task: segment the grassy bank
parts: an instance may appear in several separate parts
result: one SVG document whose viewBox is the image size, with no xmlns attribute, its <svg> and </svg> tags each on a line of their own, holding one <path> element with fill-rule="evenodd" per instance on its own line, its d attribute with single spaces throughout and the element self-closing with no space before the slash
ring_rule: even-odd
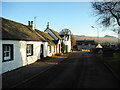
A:
<svg viewBox="0 0 120 90">
<path fill-rule="evenodd" d="M 105 57 L 101 54 L 96 54 L 97 57 L 101 59 L 109 65 L 119 76 L 120 74 L 120 53 L 114 53 L 112 57 Z"/>
</svg>

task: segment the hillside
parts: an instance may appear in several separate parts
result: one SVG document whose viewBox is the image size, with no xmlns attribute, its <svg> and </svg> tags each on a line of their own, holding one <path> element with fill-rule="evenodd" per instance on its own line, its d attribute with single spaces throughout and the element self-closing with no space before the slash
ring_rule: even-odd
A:
<svg viewBox="0 0 120 90">
<path fill-rule="evenodd" d="M 106 43 L 107 42 L 116 44 L 118 41 L 119 40 L 115 37 L 106 35 L 105 37 L 99 37 L 100 44 L 101 43 Z M 75 40 L 95 40 L 95 42 L 98 42 L 98 38 L 97 37 L 87 36 L 81 35 L 83 36 L 75 35 L 74 34 Z"/>
</svg>

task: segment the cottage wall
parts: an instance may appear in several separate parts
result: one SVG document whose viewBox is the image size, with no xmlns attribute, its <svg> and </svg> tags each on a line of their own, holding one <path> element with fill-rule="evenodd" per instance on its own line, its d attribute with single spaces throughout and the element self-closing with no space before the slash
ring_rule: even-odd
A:
<svg viewBox="0 0 120 90">
<path fill-rule="evenodd" d="M 67 49 L 69 53 L 71 50 L 71 39 L 69 37 L 69 40 L 65 39 L 63 40 L 65 41 L 63 41 L 66 46 L 67 44 Z"/>
<path fill-rule="evenodd" d="M 43 42 L 44 48 L 44 57 L 47 57 L 48 55 L 48 42 Z"/>
<path fill-rule="evenodd" d="M 61 53 L 61 40 L 59 40 L 57 45 L 56 48 L 56 53 Z"/>
<path fill-rule="evenodd" d="M 52 56 L 54 53 L 55 55 L 54 50 L 54 46 L 48 46 L 48 56 Z M 51 47 L 51 51 L 50 53 L 50 49 Z"/>
<path fill-rule="evenodd" d="M 14 47 L 13 51 L 14 49 L 13 53 L 14 51 L 13 57 L 14 55 L 14 59 L 10 61 L 2 62 L 2 69 L 2 73 L 13 70 L 14 69 L 27 65 L 35 62 L 39 59 L 40 59 L 40 47 L 42 43 L 45 47 L 44 48 L 44 57 L 48 56 L 47 55 L 47 47 L 46 49 L 47 43 L 32 41 L 16 41 L 8 40 L 4 40 L 3 39 L 2 44 L 13 44 L 14 46 Z M 33 55 L 31 56 L 27 56 L 26 49 L 27 44 L 33 44 Z M 0 51 L 2 51 L 1 49 Z M 2 59 L 0 60 L 2 61 Z"/>
</svg>

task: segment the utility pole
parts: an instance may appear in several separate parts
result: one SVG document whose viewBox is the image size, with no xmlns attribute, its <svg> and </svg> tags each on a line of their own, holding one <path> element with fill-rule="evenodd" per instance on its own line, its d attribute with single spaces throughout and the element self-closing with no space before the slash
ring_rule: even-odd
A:
<svg viewBox="0 0 120 90">
<path fill-rule="evenodd" d="M 99 31 L 97 27 L 91 26 L 92 28 L 96 28 L 97 29 L 97 33 L 98 45 L 97 44 L 96 48 L 104 48 L 100 45 L 99 36 Z"/>
<path fill-rule="evenodd" d="M 99 38 L 99 31 L 97 27 L 96 26 L 97 31 L 97 35 L 98 45 L 100 43 Z M 96 27 L 92 26 L 90 27 L 94 28 Z"/>
</svg>

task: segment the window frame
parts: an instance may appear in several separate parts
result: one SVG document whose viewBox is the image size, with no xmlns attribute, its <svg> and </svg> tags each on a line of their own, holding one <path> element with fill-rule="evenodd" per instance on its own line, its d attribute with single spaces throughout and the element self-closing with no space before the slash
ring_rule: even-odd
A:
<svg viewBox="0 0 120 90">
<path fill-rule="evenodd" d="M 27 58 L 29 56 L 33 56 L 33 44 L 27 44 L 26 48 L 26 52 Z M 31 48 L 28 48 L 29 45 Z M 28 49 L 29 49 L 30 50 L 28 50 Z M 29 54 L 28 52 L 29 51 Z"/>
<path fill-rule="evenodd" d="M 14 53 L 14 45 L 12 44 L 2 44 L 3 51 L 2 49 L 3 53 L 2 54 L 3 59 L 2 62 L 5 62 L 14 60 L 14 55 L 13 57 Z M 6 60 L 5 57 L 5 53 L 9 53 L 8 54 L 9 57 L 6 56 Z M 5 47 L 7 47 L 8 50 L 5 50 Z M 8 49 L 9 46 L 11 48 Z"/>
</svg>

